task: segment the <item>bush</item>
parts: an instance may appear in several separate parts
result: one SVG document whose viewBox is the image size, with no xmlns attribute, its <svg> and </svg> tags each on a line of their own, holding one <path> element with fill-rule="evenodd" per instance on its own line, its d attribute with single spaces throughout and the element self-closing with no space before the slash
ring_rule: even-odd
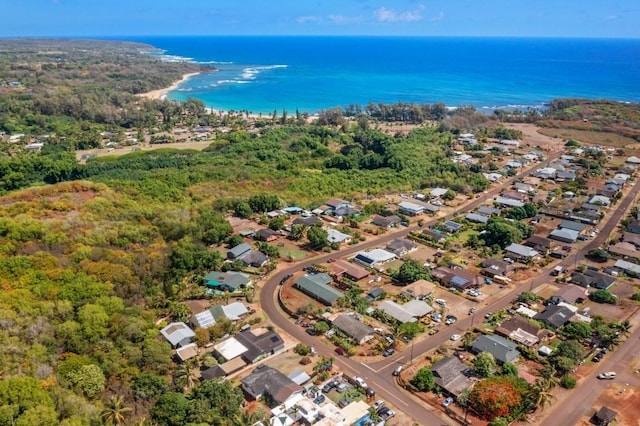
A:
<svg viewBox="0 0 640 426">
<path fill-rule="evenodd" d="M 636 301 L 640 301 L 640 292 L 638 293 L 634 293 L 631 297 L 632 300 Z"/>
<path fill-rule="evenodd" d="M 568 374 L 565 374 L 561 379 L 560 384 L 563 388 L 568 389 L 573 389 L 576 385 L 576 379 L 572 376 Z"/>
<path fill-rule="evenodd" d="M 301 358 L 300 363 L 302 365 L 307 365 L 311 363 L 312 361 L 310 357 L 306 356 Z"/>
<path fill-rule="evenodd" d="M 301 343 L 299 343 L 295 346 L 294 351 L 295 353 L 299 355 L 304 356 L 309 355 L 311 352 L 310 347 L 306 345 Z"/>
<path fill-rule="evenodd" d="M 605 290 L 597 290 L 591 294 L 590 298 L 597 303 L 616 304 L 617 300 L 616 296 Z"/>
</svg>

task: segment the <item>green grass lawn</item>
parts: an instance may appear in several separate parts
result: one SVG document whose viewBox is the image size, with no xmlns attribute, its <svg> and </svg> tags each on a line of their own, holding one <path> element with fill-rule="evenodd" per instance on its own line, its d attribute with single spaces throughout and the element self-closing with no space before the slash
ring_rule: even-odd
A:
<svg viewBox="0 0 640 426">
<path fill-rule="evenodd" d="M 298 260 L 306 258 L 309 254 L 305 251 L 290 247 L 279 247 L 280 256 L 283 258 L 287 258 L 289 257 L 294 260 Z"/>
</svg>

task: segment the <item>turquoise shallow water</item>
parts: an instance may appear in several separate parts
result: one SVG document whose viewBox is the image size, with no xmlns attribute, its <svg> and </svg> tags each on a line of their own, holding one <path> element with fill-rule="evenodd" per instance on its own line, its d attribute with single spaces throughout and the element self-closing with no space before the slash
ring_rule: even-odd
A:
<svg viewBox="0 0 640 426">
<path fill-rule="evenodd" d="M 495 38 L 305 37 L 257 37 L 163 37 L 127 38 L 151 44 L 161 50 L 155 53 L 165 60 L 187 60 L 215 65 L 220 71 L 194 77 L 169 94 L 169 99 L 184 100 L 190 97 L 201 99 L 211 108 L 227 110 L 246 110 L 256 113 L 269 113 L 275 110 L 310 112 L 352 104 L 405 102 L 426 103 L 442 102 L 449 106 L 473 105 L 480 109 L 539 107 L 557 97 L 605 98 L 621 101 L 640 102 L 640 40 L 600 39 L 517 39 Z"/>
</svg>

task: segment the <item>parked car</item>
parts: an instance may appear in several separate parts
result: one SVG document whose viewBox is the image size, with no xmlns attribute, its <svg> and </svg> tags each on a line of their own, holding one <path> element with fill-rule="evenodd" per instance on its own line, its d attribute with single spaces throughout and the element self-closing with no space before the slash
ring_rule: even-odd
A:
<svg viewBox="0 0 640 426">
<path fill-rule="evenodd" d="M 446 305 L 446 301 L 443 299 L 434 299 L 435 303 L 445 306 L 443 305 Z"/>
<path fill-rule="evenodd" d="M 477 311 L 477 307 L 473 306 L 475 307 L 470 308 L 469 313 L 468 311 L 469 315 L 470 315 L 476 312 Z"/>
<path fill-rule="evenodd" d="M 604 356 L 604 353 L 602 352 L 600 352 L 596 354 L 592 359 L 593 362 L 600 362 Z"/>
<path fill-rule="evenodd" d="M 456 317 L 452 315 L 448 315 L 446 318 L 445 324 L 448 325 L 452 325 L 457 321 L 457 317 Z"/>
<path fill-rule="evenodd" d="M 305 332 L 311 336 L 315 336 L 319 334 L 314 328 L 307 328 L 306 327 Z"/>
<path fill-rule="evenodd" d="M 438 327 L 435 327 L 430 330 L 428 334 L 430 335 L 434 335 L 438 333 L 440 331 Z"/>
<path fill-rule="evenodd" d="M 348 399 L 344 398 L 343 398 L 339 400 L 338 405 L 341 408 L 343 408 L 349 405 L 350 401 Z"/>
<path fill-rule="evenodd" d="M 367 387 L 365 392 L 368 399 L 374 398 L 376 394 L 375 390 L 370 387 Z"/>
<path fill-rule="evenodd" d="M 364 389 L 365 389 L 368 387 L 367 383 L 360 377 L 356 376 L 355 375 L 354 380 L 357 384 L 359 386 Z"/>
<path fill-rule="evenodd" d="M 376 400 L 371 406 L 371 408 L 377 412 L 379 410 L 383 407 L 384 407 L 385 401 L 383 400 Z"/>
<path fill-rule="evenodd" d="M 606 380 L 611 380 L 615 379 L 617 375 L 616 372 L 610 371 L 612 372 L 604 372 L 597 375 L 598 380 L 599 379 Z"/>
<path fill-rule="evenodd" d="M 387 357 L 393 355 L 395 353 L 395 349 L 393 348 L 388 348 L 384 350 L 383 355 L 385 357 Z"/>
<path fill-rule="evenodd" d="M 459 340 L 461 337 L 461 336 L 457 334 L 453 334 L 450 338 L 450 340 L 455 341 Z"/>
<path fill-rule="evenodd" d="M 349 385 L 345 383 L 341 383 L 336 387 L 336 391 L 339 393 L 343 393 L 349 386 Z"/>
<path fill-rule="evenodd" d="M 378 413 L 379 415 L 383 420 L 387 420 L 395 416 L 396 415 L 395 411 L 392 410 L 387 407 L 383 407 Z"/>
<path fill-rule="evenodd" d="M 335 387 L 336 387 L 337 383 L 334 381 L 329 381 L 321 388 L 322 392 L 326 393 L 331 392 L 329 391 Z"/>
<path fill-rule="evenodd" d="M 337 347 L 335 350 L 335 351 L 338 355 L 347 356 L 348 356 L 348 352 L 343 348 L 341 347 Z"/>
<path fill-rule="evenodd" d="M 452 404 L 454 400 L 453 399 L 452 397 L 448 397 L 442 402 L 442 406 L 447 407 Z"/>
<path fill-rule="evenodd" d="M 315 398 L 313 402 L 318 405 L 325 401 L 326 399 L 326 397 L 324 395 L 320 394 Z"/>
</svg>

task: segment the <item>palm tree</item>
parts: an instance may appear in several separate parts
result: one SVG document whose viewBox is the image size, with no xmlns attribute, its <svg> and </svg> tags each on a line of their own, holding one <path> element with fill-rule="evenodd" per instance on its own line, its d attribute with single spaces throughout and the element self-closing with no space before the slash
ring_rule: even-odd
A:
<svg viewBox="0 0 640 426">
<path fill-rule="evenodd" d="M 102 419 L 104 423 L 109 425 L 120 426 L 125 424 L 125 416 L 133 409 L 124 406 L 124 398 L 121 396 L 112 396 L 109 401 L 105 406 L 101 414 Z"/>
<path fill-rule="evenodd" d="M 265 413 L 261 408 L 252 412 L 245 410 L 240 411 L 236 416 L 231 419 L 231 424 L 234 426 L 251 426 L 266 419 Z"/>
<path fill-rule="evenodd" d="M 178 384 L 183 386 L 184 391 L 187 392 L 198 384 L 199 380 L 197 373 L 196 363 L 190 360 L 179 366 L 174 375 L 175 380 Z"/>
<path fill-rule="evenodd" d="M 548 391 L 555 386 L 557 379 L 553 378 L 545 378 L 539 377 L 531 387 L 531 392 L 530 396 L 536 407 L 543 409 L 545 405 L 549 404 L 554 397 L 555 396 Z"/>
</svg>

